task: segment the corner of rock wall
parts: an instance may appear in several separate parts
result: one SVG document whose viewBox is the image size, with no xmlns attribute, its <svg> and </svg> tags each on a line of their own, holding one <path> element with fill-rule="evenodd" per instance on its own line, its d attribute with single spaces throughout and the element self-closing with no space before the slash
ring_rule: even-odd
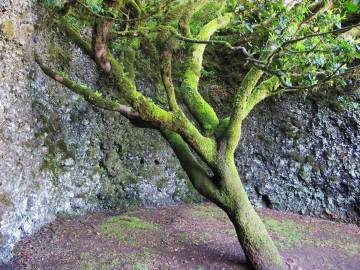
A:
<svg viewBox="0 0 360 270">
<path fill-rule="evenodd" d="M 58 216 L 79 214 L 105 207 L 171 204 L 178 201 L 186 201 L 200 198 L 187 183 L 186 177 L 174 155 L 157 132 L 133 128 L 128 121 L 113 113 L 98 110 L 79 97 L 47 78 L 33 61 L 33 49 L 37 50 L 43 59 L 57 68 L 65 68 L 74 80 L 85 83 L 97 89 L 103 87 L 102 81 L 97 72 L 95 65 L 75 46 L 67 42 L 58 32 L 55 26 L 50 28 L 46 16 L 36 16 L 44 13 L 35 1 L 5 0 L 0 3 L 0 182 L 0 264 L 9 260 L 16 242 L 22 237 L 31 233 Z M 141 82 L 142 87 L 149 87 L 147 82 Z"/>
</svg>

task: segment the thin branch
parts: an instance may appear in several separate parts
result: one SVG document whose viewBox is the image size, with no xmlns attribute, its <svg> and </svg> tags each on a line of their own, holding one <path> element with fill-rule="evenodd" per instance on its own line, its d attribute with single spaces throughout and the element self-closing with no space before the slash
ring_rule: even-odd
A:
<svg viewBox="0 0 360 270">
<path fill-rule="evenodd" d="M 42 61 L 39 55 L 35 51 L 34 56 L 36 62 L 45 74 L 57 82 L 65 86 L 73 92 L 83 97 L 87 101 L 92 104 L 102 109 L 111 111 L 118 112 L 130 119 L 134 120 L 135 119 L 141 120 L 139 113 L 130 107 L 126 105 L 120 104 L 119 102 L 110 100 L 102 97 L 93 90 L 86 86 L 82 84 L 77 83 L 67 78 L 63 74 L 52 69 L 46 66 Z"/>
<path fill-rule="evenodd" d="M 299 85 L 295 86 L 293 85 L 289 85 L 284 79 L 282 73 L 275 71 L 263 66 L 258 66 L 258 68 L 268 73 L 276 76 L 279 78 L 281 85 L 287 89 L 299 90 L 312 89 L 318 87 L 324 83 L 331 80 L 332 79 L 337 76 L 337 77 L 342 76 L 348 73 L 348 71 L 352 70 L 355 68 L 350 68 L 348 69 L 344 72 L 340 74 L 337 74 L 338 72 L 346 63 L 342 63 L 338 68 L 325 78 L 321 80 L 317 83 L 309 85 Z"/>
<path fill-rule="evenodd" d="M 176 111 L 180 110 L 180 108 L 177 103 L 175 89 L 172 78 L 172 48 L 169 47 L 169 44 L 166 44 L 164 49 L 162 50 L 161 55 L 161 65 L 160 70 L 163 83 L 164 86 L 167 94 L 168 102 L 169 106 L 172 111 Z"/>
<path fill-rule="evenodd" d="M 305 16 L 305 18 L 301 21 L 296 30 L 293 36 L 294 39 L 296 36 L 300 31 L 303 25 L 304 25 L 310 21 L 314 18 L 316 18 L 318 14 L 324 10 L 332 5 L 331 1 L 328 2 L 330 3 L 325 3 L 325 1 L 321 0 L 314 3 L 308 7 L 309 13 L 309 15 Z"/>
<path fill-rule="evenodd" d="M 266 62 L 255 59 L 252 54 L 251 55 L 245 47 L 240 45 L 236 46 L 231 45 L 229 42 L 220 40 L 201 40 L 193 38 L 186 37 L 177 32 L 174 28 L 170 27 L 161 26 L 158 28 L 143 28 L 135 30 L 121 31 L 113 31 L 110 33 L 111 35 L 128 36 L 135 36 L 135 37 L 144 32 L 155 32 L 168 29 L 172 33 L 174 37 L 181 41 L 193 44 L 217 45 L 221 45 L 233 51 L 241 51 L 244 56 L 244 60 L 248 61 L 253 63 L 266 64 Z"/>
<path fill-rule="evenodd" d="M 267 59 L 269 64 L 272 59 L 273 59 L 276 54 L 277 54 L 283 49 L 290 45 L 304 40 L 310 38 L 314 37 L 318 37 L 328 35 L 339 33 L 344 33 L 351 30 L 352 29 L 360 26 L 360 22 L 356 24 L 352 25 L 334 30 L 325 32 L 309 34 L 310 35 L 305 35 L 305 36 L 293 39 L 287 41 L 282 44 L 269 55 Z"/>
<path fill-rule="evenodd" d="M 317 37 L 322 36 L 339 33 L 343 33 L 348 31 L 356 27 L 360 27 L 360 23 L 358 23 L 356 24 L 341 28 L 330 31 L 325 32 L 317 33 L 310 34 L 305 36 L 290 40 L 284 43 L 285 46 L 291 44 L 307 39 L 313 37 Z"/>
</svg>

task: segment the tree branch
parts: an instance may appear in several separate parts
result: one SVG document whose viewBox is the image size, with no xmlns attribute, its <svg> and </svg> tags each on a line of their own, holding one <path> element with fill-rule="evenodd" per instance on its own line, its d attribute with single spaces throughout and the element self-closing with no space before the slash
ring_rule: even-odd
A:
<svg viewBox="0 0 360 270">
<path fill-rule="evenodd" d="M 107 38 L 110 31 L 113 25 L 113 20 L 106 19 L 102 18 L 97 18 L 95 24 L 93 31 L 93 40 L 92 44 L 95 58 L 95 62 L 106 72 L 110 72 L 111 68 L 111 65 L 107 58 L 107 50 L 108 52 L 107 43 Z M 124 5 L 124 2 L 116 0 L 115 1 L 111 0 L 107 0 L 105 3 L 106 8 L 110 8 L 114 9 L 117 14 Z"/>
<path fill-rule="evenodd" d="M 196 190 L 201 194 L 211 200 L 218 202 L 219 200 L 219 195 L 218 190 L 214 182 L 213 177 L 209 176 L 205 169 L 199 162 L 191 151 L 186 143 L 181 136 L 176 133 L 165 129 L 160 132 L 168 142 L 172 148 L 179 160 L 189 179 Z"/>
<path fill-rule="evenodd" d="M 280 81 L 277 76 L 273 76 L 268 79 L 262 82 L 253 90 L 251 94 L 248 98 L 246 102 L 246 106 L 244 112 L 244 118 L 248 115 L 257 104 L 268 97 L 277 93 L 277 90 L 281 84 L 280 85 Z"/>
<path fill-rule="evenodd" d="M 63 74 L 52 69 L 46 66 L 42 61 L 38 54 L 35 51 L 34 56 L 36 62 L 45 74 L 57 82 L 63 85 L 73 92 L 83 97 L 87 101 L 95 106 L 99 107 L 99 108 L 120 113 L 126 117 L 132 120 L 141 120 L 140 114 L 130 107 L 119 103 L 120 102 L 110 100 L 102 97 L 93 90 L 86 86 L 82 84 L 77 83 L 69 79 Z"/>
<path fill-rule="evenodd" d="M 200 124 L 206 133 L 212 133 L 216 128 L 219 123 L 219 121 L 215 111 L 205 100 L 198 91 L 198 86 L 201 74 L 203 55 L 207 44 L 194 44 L 192 48 L 192 56 L 188 60 L 187 68 L 185 72 L 184 79 L 180 88 L 185 103 L 189 110 Z M 233 14 L 226 14 L 225 16 L 214 19 L 202 28 L 198 36 L 199 39 L 204 40 L 209 40 L 212 35 L 218 30 L 227 26 L 231 21 L 233 17 Z"/>
<path fill-rule="evenodd" d="M 255 67 L 252 67 L 248 73 L 244 77 L 239 88 L 236 92 L 234 97 L 232 113 L 230 117 L 229 124 L 226 130 L 225 138 L 227 141 L 225 150 L 227 155 L 233 156 L 241 136 L 241 126 L 242 122 L 246 115 L 247 101 L 249 98 L 256 85 L 262 76 L 264 72 L 262 70 Z"/>
<path fill-rule="evenodd" d="M 273 75 L 277 76 L 282 86 L 286 88 L 286 89 L 301 90 L 310 89 L 318 87 L 322 84 L 328 81 L 329 81 L 335 77 L 336 77 L 338 72 L 346 63 L 342 63 L 337 69 L 323 79 L 322 79 L 317 83 L 309 85 L 289 85 L 284 79 L 282 73 L 275 71 L 263 66 L 258 66 L 258 68 L 272 75 Z M 340 76 L 342 75 L 342 74 L 337 75 Z"/>
<path fill-rule="evenodd" d="M 156 127 L 169 129 L 180 134 L 183 138 L 199 155 L 203 159 L 210 164 L 214 164 L 216 153 L 216 143 L 214 139 L 203 136 L 199 130 L 195 126 L 182 112 L 169 112 L 156 105 L 150 98 L 146 97 L 140 92 L 138 91 L 134 82 L 127 75 L 122 64 L 118 62 L 110 52 L 107 52 L 107 58 L 112 68 L 108 75 L 112 81 L 118 92 L 132 108 L 140 114 L 142 119 L 146 122 L 149 122 Z M 94 53 L 89 44 L 65 21 L 63 25 L 66 34 L 87 54 L 94 59 Z"/>
<path fill-rule="evenodd" d="M 169 45 L 165 45 L 165 47 L 161 53 L 161 75 L 163 83 L 163 84 L 167 93 L 168 100 L 169 106 L 172 111 L 176 111 L 180 110 L 180 109 L 177 103 L 174 85 L 172 79 L 172 50 L 173 49 L 169 48 Z"/>
<path fill-rule="evenodd" d="M 267 63 L 269 64 L 276 55 L 282 50 L 290 45 L 304 40 L 310 38 L 314 37 L 318 37 L 333 34 L 340 33 L 344 33 L 351 30 L 352 29 L 360 26 L 360 23 L 358 23 L 356 24 L 341 28 L 330 31 L 318 33 L 315 33 L 303 36 L 304 37 L 295 38 L 287 41 L 282 44 L 271 53 L 267 58 Z"/>
</svg>

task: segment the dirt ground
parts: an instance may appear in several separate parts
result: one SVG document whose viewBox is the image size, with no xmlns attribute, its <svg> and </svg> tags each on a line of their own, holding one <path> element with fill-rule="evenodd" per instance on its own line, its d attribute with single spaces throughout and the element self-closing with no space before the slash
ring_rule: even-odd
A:
<svg viewBox="0 0 360 270">
<path fill-rule="evenodd" d="M 5 269 L 88 270 L 105 270 L 122 269 L 126 270 L 179 269 L 209 270 L 234 269 L 243 270 L 248 269 L 244 255 L 237 241 L 235 232 L 225 215 L 211 204 L 191 204 L 157 208 L 135 209 L 128 212 L 110 211 L 69 219 L 63 217 L 48 225 L 32 236 L 21 241 L 16 250 L 17 257 L 13 264 Z M 282 254 L 288 268 L 294 270 L 360 270 L 360 228 L 355 225 L 337 223 L 286 213 L 282 213 L 271 210 L 258 210 Z"/>
</svg>

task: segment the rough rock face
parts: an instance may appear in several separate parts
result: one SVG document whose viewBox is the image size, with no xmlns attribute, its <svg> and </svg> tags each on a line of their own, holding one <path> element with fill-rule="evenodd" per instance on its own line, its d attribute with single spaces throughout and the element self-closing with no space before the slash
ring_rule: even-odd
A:
<svg viewBox="0 0 360 270">
<path fill-rule="evenodd" d="M 158 133 L 150 130 L 132 128 L 128 121 L 112 113 L 101 112 L 44 76 L 32 59 L 32 51 L 34 47 L 49 63 L 56 58 L 62 60 L 55 65 L 66 65 L 74 80 L 81 80 L 94 87 L 101 87 L 101 78 L 97 75 L 94 64 L 83 55 L 79 49 L 64 42 L 64 50 L 58 45 L 61 41 L 56 33 L 56 28 L 46 27 L 49 22 L 38 19 L 36 14 L 40 13 L 35 1 L 6 0 L 0 2 L 0 171 L 0 264 L 10 259 L 13 246 L 21 237 L 30 233 L 59 215 L 78 214 L 104 207 L 139 205 L 153 206 L 191 200 L 199 197 L 186 182 L 186 177 L 174 155 Z M 146 88 L 146 83 L 139 81 L 139 87 Z"/>
<path fill-rule="evenodd" d="M 59 215 L 78 214 L 104 207 L 139 205 L 149 206 L 201 199 L 186 181 L 186 177 L 169 147 L 155 131 L 133 128 L 126 120 L 114 114 L 96 109 L 43 75 L 32 59 L 32 51 L 35 47 L 46 62 L 54 62 L 55 67 L 66 67 L 74 80 L 82 81 L 98 89 L 103 87 L 101 75 L 97 74 L 95 66 L 74 46 L 69 44 L 46 19 L 37 18 L 37 14 L 43 14 L 36 5 L 37 1 L 3 0 L 0 4 L 0 255 L 0 264 L 10 259 L 12 249 L 20 237 L 31 233 Z M 275 106 L 272 100 L 260 105 L 250 117 L 244 129 L 244 135 L 237 154 L 237 160 L 241 174 L 253 201 L 258 205 L 316 215 L 325 215 L 346 220 L 359 221 L 359 185 L 360 173 L 359 110 L 349 109 L 338 114 L 322 106 L 316 107 L 310 101 L 302 102 L 296 97 L 286 97 Z M 139 78 L 139 89 L 151 92 L 151 84 Z"/>
<path fill-rule="evenodd" d="M 360 223 L 360 116 L 359 103 L 341 100 L 345 109 L 341 111 L 332 109 L 318 102 L 309 99 L 305 101 L 296 96 L 288 96 L 280 99 L 274 98 L 262 104 L 250 115 L 243 130 L 243 137 L 237 152 L 236 158 L 240 173 L 247 187 L 248 193 L 255 204 L 281 210 L 286 210 L 308 215 L 322 216 L 328 218 L 345 220 Z M 360 97 L 359 88 L 355 94 Z"/>
</svg>

